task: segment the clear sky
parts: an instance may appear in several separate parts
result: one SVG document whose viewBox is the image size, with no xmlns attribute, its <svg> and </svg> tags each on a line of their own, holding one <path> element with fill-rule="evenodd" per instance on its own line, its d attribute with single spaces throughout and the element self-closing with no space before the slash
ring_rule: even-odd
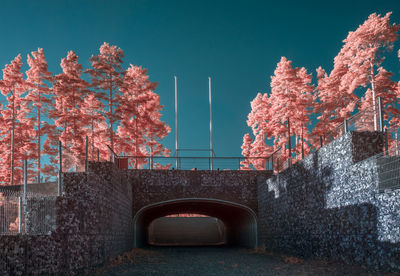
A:
<svg viewBox="0 0 400 276">
<path fill-rule="evenodd" d="M 125 67 L 130 63 L 148 68 L 151 80 L 159 83 L 157 91 L 164 106 L 163 118 L 172 128 L 171 134 L 164 140 L 167 147 L 174 150 L 174 75 L 178 75 L 180 118 L 179 116 L 180 148 L 205 148 L 209 147 L 208 76 L 213 77 L 214 147 L 217 156 L 240 156 L 243 134 L 250 131 L 245 122 L 250 109 L 250 102 L 258 92 L 269 91 L 270 78 L 281 56 L 286 56 L 297 67 L 304 66 L 315 76 L 315 69 L 319 66 L 331 71 L 334 56 L 338 53 L 348 32 L 357 28 L 372 12 L 383 13 L 393 11 L 392 22 L 400 23 L 400 1 L 351 1 L 257 1 L 179 0 L 83 1 L 10 1 L 6 0 L 1 2 L 0 15 L 1 32 L 0 55 L 0 68 L 9 62 L 21 52 L 26 67 L 26 55 L 39 47 L 44 48 L 50 71 L 56 74 L 60 73 L 59 63 L 69 50 L 75 50 L 85 68 L 89 67 L 89 57 L 97 52 L 103 41 L 118 46 L 125 51 Z M 393 53 L 387 68 L 396 74 L 394 80 L 399 81 L 400 66 Z M 395 46 L 396 52 L 400 45 L 398 41 Z"/>
</svg>

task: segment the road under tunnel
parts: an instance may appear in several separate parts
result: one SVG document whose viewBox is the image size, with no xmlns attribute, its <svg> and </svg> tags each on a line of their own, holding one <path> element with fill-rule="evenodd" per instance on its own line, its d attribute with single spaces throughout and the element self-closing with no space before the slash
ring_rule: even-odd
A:
<svg viewBox="0 0 400 276">
<path fill-rule="evenodd" d="M 181 244 L 178 243 L 173 245 L 185 245 L 194 244 L 200 241 L 202 236 L 207 236 L 204 231 L 209 231 L 208 235 L 210 237 L 212 230 L 210 219 L 214 219 L 219 232 L 219 237 L 215 238 L 214 242 L 208 241 L 212 244 L 222 244 L 249 247 L 253 247 L 257 245 L 257 220 L 256 215 L 253 210 L 243 205 L 227 201 L 215 199 L 193 198 L 184 198 L 165 201 L 149 205 L 144 207 L 138 211 L 134 218 L 134 247 L 142 247 L 151 244 L 154 239 L 154 232 L 161 233 L 165 240 L 170 240 L 177 236 L 184 237 L 185 241 Z M 185 219 L 170 219 L 168 224 L 166 217 L 175 214 L 199 214 L 207 217 L 200 218 L 186 219 L 186 226 L 182 226 Z M 202 242 L 207 245 L 207 240 Z M 183 234 L 182 231 L 188 231 Z M 168 238 L 168 230 L 170 234 Z M 203 230 L 203 235 L 200 233 Z M 188 237 L 193 234 L 193 237 Z"/>
</svg>

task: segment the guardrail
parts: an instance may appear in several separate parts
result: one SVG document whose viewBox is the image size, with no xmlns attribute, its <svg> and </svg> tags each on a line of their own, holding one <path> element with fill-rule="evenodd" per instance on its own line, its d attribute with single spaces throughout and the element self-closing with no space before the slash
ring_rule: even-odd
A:
<svg viewBox="0 0 400 276">
<path fill-rule="evenodd" d="M 180 157 L 150 156 L 122 156 L 114 155 L 113 160 L 121 169 L 138 169 L 181 170 L 243 170 L 242 162 L 249 162 L 249 164 L 258 164 L 259 169 L 268 170 L 273 170 L 273 156 L 263 157 Z"/>
</svg>

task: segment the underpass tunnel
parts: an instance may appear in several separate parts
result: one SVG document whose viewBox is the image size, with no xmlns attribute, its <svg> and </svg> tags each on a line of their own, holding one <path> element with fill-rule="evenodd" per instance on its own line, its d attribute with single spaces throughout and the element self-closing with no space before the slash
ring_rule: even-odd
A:
<svg viewBox="0 0 400 276">
<path fill-rule="evenodd" d="M 152 222 L 157 221 L 157 219 L 176 214 L 198 214 L 213 218 L 223 223 L 223 244 L 253 248 L 257 245 L 257 219 L 255 214 L 249 207 L 235 203 L 221 200 L 213 199 L 185 198 L 166 201 L 153 204 L 147 206 L 138 211 L 134 218 L 134 247 L 142 247 L 149 244 L 149 234 L 152 230 Z"/>
</svg>

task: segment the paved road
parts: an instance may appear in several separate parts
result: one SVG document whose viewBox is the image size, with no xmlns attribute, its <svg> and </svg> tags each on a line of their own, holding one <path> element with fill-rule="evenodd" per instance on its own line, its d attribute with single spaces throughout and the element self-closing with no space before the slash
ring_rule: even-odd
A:
<svg viewBox="0 0 400 276">
<path fill-rule="evenodd" d="M 219 275 L 304 275 L 384 275 L 378 273 L 368 272 L 360 267 L 347 265 L 340 263 L 331 263 L 315 260 L 304 260 L 286 256 L 279 256 L 263 251 L 256 252 L 255 250 L 227 247 L 150 247 L 146 249 L 137 249 L 126 253 L 117 259 L 112 261 L 107 265 L 97 269 L 88 274 L 95 275 Z"/>
</svg>

